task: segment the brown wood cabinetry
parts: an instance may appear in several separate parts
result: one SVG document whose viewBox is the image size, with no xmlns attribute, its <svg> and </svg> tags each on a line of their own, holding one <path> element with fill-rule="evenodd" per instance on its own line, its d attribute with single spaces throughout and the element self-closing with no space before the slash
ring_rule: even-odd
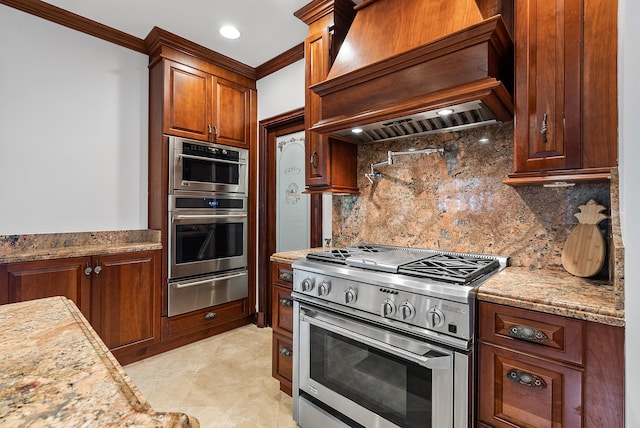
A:
<svg viewBox="0 0 640 428">
<path fill-rule="evenodd" d="M 158 267 L 160 251 L 147 251 L 109 255 L 12 263 L 0 266 L 0 303 L 11 303 L 61 295 L 67 297 L 75 303 L 108 347 L 122 364 L 132 361 L 132 357 L 143 347 L 160 340 L 160 291 L 158 285 Z"/>
<path fill-rule="evenodd" d="M 623 426 L 624 418 L 623 404 L 624 356 L 624 329 L 591 322 L 527 310 L 480 302 L 479 307 L 478 412 L 479 426 L 506 427 L 578 427 Z M 603 390 L 609 392 L 605 397 Z"/>
<path fill-rule="evenodd" d="M 514 1 L 515 63 L 516 82 L 515 87 L 516 109 L 514 171 L 505 182 L 512 185 L 537 184 L 560 181 L 600 180 L 609 178 L 610 168 L 617 166 L 617 88 L 616 84 L 617 66 L 617 8 L 615 3 L 592 0 L 565 0 L 550 2 L 535 0 Z"/>
<path fill-rule="evenodd" d="M 357 146 L 343 141 L 336 140 L 308 130 L 315 123 L 321 118 L 321 98 L 308 87 L 326 79 L 336 54 L 354 17 L 353 4 L 350 0 L 312 2 L 294 14 L 309 26 L 309 35 L 305 40 L 305 126 L 306 130 L 305 143 L 305 151 L 307 162 L 305 170 L 307 191 L 350 193 L 358 193 L 356 172 Z"/>
<path fill-rule="evenodd" d="M 293 301 L 291 295 L 293 284 L 293 271 L 290 264 L 271 262 L 271 269 L 272 323 L 273 335 L 272 358 L 272 374 L 280 383 L 280 389 L 291 396 L 292 386 L 293 336 Z"/>
<path fill-rule="evenodd" d="M 251 116 L 251 89 L 215 76 L 205 71 L 170 60 L 163 60 L 162 64 L 164 77 L 164 108 L 163 133 L 189 138 L 243 147 L 249 146 Z"/>
</svg>

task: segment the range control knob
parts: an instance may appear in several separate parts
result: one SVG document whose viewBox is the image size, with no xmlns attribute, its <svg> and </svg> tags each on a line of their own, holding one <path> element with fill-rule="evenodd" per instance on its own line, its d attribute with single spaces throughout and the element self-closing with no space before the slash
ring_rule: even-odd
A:
<svg viewBox="0 0 640 428">
<path fill-rule="evenodd" d="M 308 278 L 307 278 L 303 280 L 301 284 L 301 288 L 303 292 L 308 292 L 312 291 L 314 287 L 314 283 L 312 279 Z"/>
<path fill-rule="evenodd" d="M 349 289 L 345 291 L 344 295 L 345 299 L 345 304 L 354 303 L 356 302 L 357 298 L 357 293 L 355 289 L 349 288 Z"/>
<path fill-rule="evenodd" d="M 436 308 L 432 308 L 428 311 L 427 318 L 430 328 L 435 328 L 443 326 L 445 322 L 445 317 L 443 313 L 440 309 Z"/>
<path fill-rule="evenodd" d="M 413 305 L 408 302 L 404 302 L 399 306 L 398 310 L 402 319 L 404 320 L 408 320 L 414 317 L 415 315 L 415 309 Z"/>
<path fill-rule="evenodd" d="M 323 280 L 318 286 L 318 295 L 321 296 L 325 296 L 329 294 L 331 286 L 330 287 L 330 282 L 328 281 Z"/>
<path fill-rule="evenodd" d="M 395 312 L 396 308 L 394 302 L 388 299 L 381 304 L 381 316 L 384 317 L 392 316 Z"/>
</svg>

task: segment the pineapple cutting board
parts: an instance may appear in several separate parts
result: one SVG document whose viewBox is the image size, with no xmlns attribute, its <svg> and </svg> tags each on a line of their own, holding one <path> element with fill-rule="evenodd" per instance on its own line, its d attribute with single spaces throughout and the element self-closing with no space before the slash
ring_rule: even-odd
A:
<svg viewBox="0 0 640 428">
<path fill-rule="evenodd" d="M 574 276 L 583 277 L 591 277 L 598 273 L 602 268 L 604 264 L 606 253 L 605 241 L 597 225 L 601 221 L 608 217 L 601 212 L 607 208 L 598 204 L 592 199 L 585 205 L 578 206 L 580 212 L 574 215 L 579 221 L 579 223 L 570 234 L 565 243 L 562 253 L 562 264 L 565 269 Z"/>
</svg>

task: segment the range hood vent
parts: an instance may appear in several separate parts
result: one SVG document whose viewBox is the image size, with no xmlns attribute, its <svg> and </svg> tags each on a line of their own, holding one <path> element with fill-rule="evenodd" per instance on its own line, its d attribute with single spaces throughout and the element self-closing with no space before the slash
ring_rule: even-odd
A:
<svg viewBox="0 0 640 428">
<path fill-rule="evenodd" d="M 433 133 L 447 132 L 513 120 L 513 43 L 500 14 L 484 20 L 474 0 L 366 0 L 356 7 L 357 13 L 326 80 L 310 87 L 320 97 L 320 119 L 310 127 L 312 131 L 354 143 L 370 143 Z M 443 109 L 454 110 L 450 115 L 439 115 Z"/>
</svg>

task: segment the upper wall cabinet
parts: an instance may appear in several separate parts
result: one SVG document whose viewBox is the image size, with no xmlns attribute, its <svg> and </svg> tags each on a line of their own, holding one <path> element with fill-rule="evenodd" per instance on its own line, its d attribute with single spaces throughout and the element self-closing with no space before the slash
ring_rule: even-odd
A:
<svg viewBox="0 0 640 428">
<path fill-rule="evenodd" d="M 248 146 L 250 131 L 250 89 L 243 86 L 220 78 L 201 70 L 173 61 L 163 60 L 165 93 L 164 102 L 164 121 L 163 132 L 167 134 L 207 141 L 240 146 Z"/>
<path fill-rule="evenodd" d="M 538 0 L 519 0 L 514 2 L 516 105 L 514 171 L 504 183 L 515 185 L 596 180 L 608 179 L 611 167 L 617 166 L 617 11 L 616 2 L 604 2 L 597 0 L 558 0 L 553 2 Z"/>
<path fill-rule="evenodd" d="M 321 118 L 321 98 L 308 87 L 326 79 L 338 49 L 344 39 L 355 14 L 351 0 L 331 0 L 319 1 L 315 0 L 296 12 L 295 15 L 309 26 L 309 35 L 305 41 L 305 125 L 306 131 L 305 140 L 305 152 L 307 161 L 305 172 L 307 192 L 358 193 L 356 172 L 357 154 L 357 146 L 325 136 L 309 130 L 310 126 Z"/>
</svg>

